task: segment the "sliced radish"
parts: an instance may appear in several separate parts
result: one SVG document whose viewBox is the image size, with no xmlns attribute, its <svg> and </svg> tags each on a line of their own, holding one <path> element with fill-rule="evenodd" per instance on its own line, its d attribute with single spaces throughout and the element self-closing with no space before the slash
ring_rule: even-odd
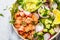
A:
<svg viewBox="0 0 60 40">
<path fill-rule="evenodd" d="M 53 3 L 51 7 L 54 9 L 56 9 L 57 8 L 57 4 L 55 2 L 54 5 Z"/>
<path fill-rule="evenodd" d="M 25 15 L 27 16 L 31 16 L 31 13 L 27 11 L 24 11 Z"/>
<path fill-rule="evenodd" d="M 51 40 L 51 39 L 53 36 L 54 35 L 50 35 L 50 38 L 47 40 Z"/>
<path fill-rule="evenodd" d="M 36 27 L 36 32 L 40 32 L 43 31 L 44 27 L 42 23 L 42 26 L 41 24 L 37 24 Z"/>
<path fill-rule="evenodd" d="M 34 14 L 39 20 L 39 14 L 35 13 Z"/>
<path fill-rule="evenodd" d="M 18 6 L 18 8 L 21 12 L 22 11 L 24 10 L 20 7 L 22 6 Z"/>
<path fill-rule="evenodd" d="M 24 12 L 20 12 L 20 16 L 25 16 Z"/>
<path fill-rule="evenodd" d="M 50 35 L 51 34 L 47 33 L 45 34 L 44 35 L 44 40 L 49 40 L 50 39 Z"/>
</svg>

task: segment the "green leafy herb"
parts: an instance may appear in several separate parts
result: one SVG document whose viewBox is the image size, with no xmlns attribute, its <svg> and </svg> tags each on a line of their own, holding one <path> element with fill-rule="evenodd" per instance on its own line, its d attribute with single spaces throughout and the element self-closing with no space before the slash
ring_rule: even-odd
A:
<svg viewBox="0 0 60 40">
<path fill-rule="evenodd" d="M 48 15 L 48 11 L 45 7 L 45 14 L 44 12 L 43 16 L 47 16 Z"/>
<path fill-rule="evenodd" d="M 20 5 L 22 5 L 24 0 L 17 0 L 17 3 Z"/>
<path fill-rule="evenodd" d="M 12 20 L 14 20 L 14 16 L 15 14 L 18 10 L 18 4 L 15 3 L 15 5 L 14 3 L 11 11 L 10 9 L 11 13 Z"/>
<path fill-rule="evenodd" d="M 15 20 L 13 20 L 8 23 L 14 24 L 15 22 Z"/>
<path fill-rule="evenodd" d="M 5 16 L 2 14 L 0 14 L 0 16 Z"/>
<path fill-rule="evenodd" d="M 33 37 L 34 35 L 34 38 L 37 37 L 37 33 L 34 33 Z"/>
<path fill-rule="evenodd" d="M 39 37 L 38 40 L 44 40 L 44 38 L 43 37 Z"/>
<path fill-rule="evenodd" d="M 42 17 L 46 17 L 49 16 L 50 10 L 48 9 L 43 5 L 44 7 L 41 6 L 39 9 L 39 12 Z"/>
</svg>

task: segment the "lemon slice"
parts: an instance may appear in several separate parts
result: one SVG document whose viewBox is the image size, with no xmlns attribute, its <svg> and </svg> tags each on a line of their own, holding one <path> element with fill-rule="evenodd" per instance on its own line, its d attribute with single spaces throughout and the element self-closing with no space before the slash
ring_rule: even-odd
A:
<svg viewBox="0 0 60 40">
<path fill-rule="evenodd" d="M 55 16 L 55 18 L 53 22 L 53 24 L 60 24 L 60 11 L 58 9 L 54 9 L 53 12 Z"/>
</svg>

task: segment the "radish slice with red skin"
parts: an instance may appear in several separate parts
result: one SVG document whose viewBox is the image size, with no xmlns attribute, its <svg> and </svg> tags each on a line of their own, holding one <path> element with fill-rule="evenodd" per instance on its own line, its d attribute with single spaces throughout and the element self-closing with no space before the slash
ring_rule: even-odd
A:
<svg viewBox="0 0 60 40">
<path fill-rule="evenodd" d="M 27 11 L 25 11 L 20 7 L 22 6 L 18 6 L 18 9 L 22 12 L 27 16 L 31 16 L 31 13 Z"/>
<path fill-rule="evenodd" d="M 44 27 L 43 24 L 37 24 L 36 27 L 36 32 L 40 32 L 43 31 Z"/>
<path fill-rule="evenodd" d="M 23 11 L 25 11 L 20 7 L 22 6 L 18 6 L 18 10 Z"/>
<path fill-rule="evenodd" d="M 49 33 L 45 33 L 47 34 L 44 34 L 44 40 L 49 40 L 51 36 Z"/>
<path fill-rule="evenodd" d="M 31 16 L 31 13 L 27 11 L 22 11 L 24 12 L 26 16 Z"/>
<path fill-rule="evenodd" d="M 55 3 L 53 3 L 51 7 L 51 8 L 56 9 L 57 8 L 57 4 Z"/>
<path fill-rule="evenodd" d="M 25 16 L 24 12 L 20 12 L 20 16 L 24 17 Z"/>
</svg>

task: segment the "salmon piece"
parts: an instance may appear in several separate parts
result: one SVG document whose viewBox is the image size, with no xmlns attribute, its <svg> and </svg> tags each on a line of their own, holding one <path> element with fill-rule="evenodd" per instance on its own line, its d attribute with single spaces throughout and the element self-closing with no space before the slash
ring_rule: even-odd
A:
<svg viewBox="0 0 60 40">
<path fill-rule="evenodd" d="M 20 24 L 15 23 L 14 25 L 17 30 L 20 26 Z"/>
<path fill-rule="evenodd" d="M 15 15 L 15 19 L 18 19 L 16 18 L 20 16 L 19 10 Z"/>
<path fill-rule="evenodd" d="M 16 20 L 14 25 L 20 35 L 21 35 L 25 38 L 31 39 L 32 40 L 35 28 L 34 22 L 36 25 L 38 22 L 38 18 L 33 14 L 27 15 L 23 12 L 19 11 L 15 14 L 15 20 Z"/>
<path fill-rule="evenodd" d="M 38 18 L 34 15 L 32 15 L 32 19 L 36 22 L 34 23 L 38 23 Z"/>
<path fill-rule="evenodd" d="M 23 16 L 22 21 L 25 21 L 26 19 L 26 17 L 24 17 Z"/>
<path fill-rule="evenodd" d="M 28 34 L 28 39 L 33 40 L 33 37 L 34 31 L 32 31 L 28 33 L 29 35 Z"/>
<path fill-rule="evenodd" d="M 22 17 L 17 17 L 16 20 L 22 20 Z"/>
<path fill-rule="evenodd" d="M 30 23 L 34 20 L 32 18 L 28 17 L 27 18 L 25 21 L 26 23 Z"/>
<path fill-rule="evenodd" d="M 30 30 L 34 30 L 35 28 L 35 26 L 31 24 L 29 24 L 28 28 L 29 26 Z"/>
<path fill-rule="evenodd" d="M 22 20 L 16 20 L 15 24 L 16 23 L 17 24 L 21 24 Z"/>
<path fill-rule="evenodd" d="M 20 20 L 16 20 L 14 26 L 16 27 L 14 28 L 18 28 L 22 25 L 20 25 L 22 21 Z"/>
<path fill-rule="evenodd" d="M 25 32 L 28 32 L 32 29 L 28 26 L 25 27 Z"/>
<path fill-rule="evenodd" d="M 35 29 L 35 28 L 36 27 L 31 24 L 30 24 L 25 27 L 25 31 L 28 32 Z"/>
<path fill-rule="evenodd" d="M 18 30 L 21 30 L 25 32 L 24 30 L 24 26 L 21 25 Z"/>
<path fill-rule="evenodd" d="M 29 34 L 28 33 L 24 33 L 23 37 L 26 39 L 28 38 Z"/>
<path fill-rule="evenodd" d="M 25 33 L 21 30 L 18 30 L 18 32 L 21 36 L 22 35 Z"/>
</svg>

